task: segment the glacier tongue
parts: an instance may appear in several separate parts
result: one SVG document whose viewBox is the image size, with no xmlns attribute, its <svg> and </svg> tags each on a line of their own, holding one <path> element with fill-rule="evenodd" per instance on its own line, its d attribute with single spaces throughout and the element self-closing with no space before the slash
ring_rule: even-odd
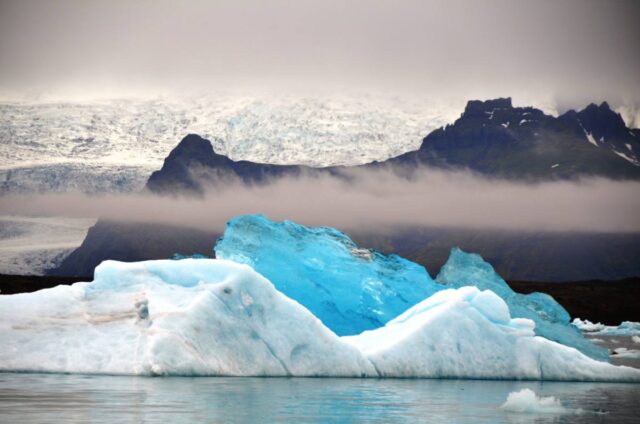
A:
<svg viewBox="0 0 640 424">
<path fill-rule="evenodd" d="M 290 221 L 274 222 L 262 215 L 246 215 L 236 217 L 228 223 L 224 234 L 215 247 L 216 257 L 247 264 L 271 281 L 279 291 L 301 303 L 338 335 L 351 335 L 379 327 L 440 289 L 433 281 L 424 267 L 395 255 L 386 256 L 378 252 L 360 248 L 345 234 L 333 228 L 323 227 L 312 228 L 303 226 Z"/>
<path fill-rule="evenodd" d="M 640 382 L 640 370 L 596 361 L 574 349 L 533 335 L 533 320 L 512 319 L 504 301 L 494 293 L 473 287 L 444 290 L 419 303 L 383 327 L 355 336 L 339 338 L 304 307 L 276 290 L 270 282 L 246 265 L 218 259 L 185 259 L 124 263 L 108 261 L 96 268 L 94 282 L 62 286 L 33 293 L 0 296 L 0 371 L 28 371 L 164 375 L 411 377 L 433 377 L 586 380 Z"/>
</svg>

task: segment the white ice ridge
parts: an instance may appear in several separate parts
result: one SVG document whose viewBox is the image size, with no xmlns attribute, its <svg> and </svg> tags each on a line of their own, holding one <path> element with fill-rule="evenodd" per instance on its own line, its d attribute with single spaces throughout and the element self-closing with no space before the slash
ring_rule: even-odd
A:
<svg viewBox="0 0 640 424">
<path fill-rule="evenodd" d="M 271 283 L 248 266 L 224 260 L 186 259 L 123 263 L 108 260 L 96 268 L 94 282 L 55 287 L 34 293 L 0 296 L 0 370 L 153 375 L 428 377 L 623 381 L 640 382 L 640 370 L 596 361 L 573 349 L 534 335 L 532 320 L 511 319 L 506 303 L 494 293 L 469 287 L 441 291 L 413 307 L 383 327 L 357 336 L 339 338 L 304 307 L 276 290 Z"/>
<path fill-rule="evenodd" d="M 635 335 L 640 336 L 640 322 L 624 321 L 618 326 L 611 326 L 600 323 L 594 323 L 588 320 L 582 320 L 579 318 L 575 318 L 571 323 L 583 332 L 593 335 L 618 336 L 633 336 Z"/>
</svg>

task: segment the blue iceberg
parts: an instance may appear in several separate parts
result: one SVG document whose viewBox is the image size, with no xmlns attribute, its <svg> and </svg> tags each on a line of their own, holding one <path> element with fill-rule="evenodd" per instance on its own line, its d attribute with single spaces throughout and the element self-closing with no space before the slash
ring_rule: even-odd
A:
<svg viewBox="0 0 640 424">
<path fill-rule="evenodd" d="M 434 282 L 424 267 L 396 255 L 385 255 L 376 251 L 360 248 L 345 234 L 333 228 L 321 227 L 312 229 L 290 221 L 274 222 L 262 215 L 237 216 L 230 221 L 224 234 L 215 247 L 216 257 L 249 265 L 273 283 L 279 291 L 301 303 L 338 335 L 353 335 L 382 326 L 433 294 L 444 289 L 473 286 L 494 292 L 506 302 L 513 317 L 532 319 L 535 323 L 535 334 L 574 348 L 595 359 L 609 361 L 609 354 L 607 350 L 592 343 L 574 326 L 570 324 L 570 317 L 566 310 L 551 297 L 543 293 L 519 294 L 514 292 L 489 264 L 476 254 L 469 254 L 455 248 Z"/>
<path fill-rule="evenodd" d="M 15 295 L 0 295 L 0 371 L 21 371 L 145 375 L 376 377 L 470 378 L 640 382 L 640 370 L 596 360 L 565 344 L 573 343 L 584 350 L 578 330 L 566 331 L 568 315 L 552 298 L 539 294 L 523 296 L 512 292 L 491 266 L 478 257 L 455 249 L 435 282 L 423 267 L 398 257 L 359 248 L 345 235 L 332 228 L 309 228 L 289 222 L 275 223 L 260 215 L 234 218 L 216 250 L 218 254 L 234 260 L 189 258 L 128 263 L 105 261 L 95 269 L 94 281 Z M 350 335 L 338 336 L 335 328 Z M 357 326 L 370 328 L 358 333 Z"/>
<path fill-rule="evenodd" d="M 442 288 L 432 280 L 424 267 L 395 255 L 384 255 L 375 251 L 360 248 L 345 234 L 333 228 L 323 227 L 309 228 L 290 221 L 274 222 L 262 215 L 237 216 L 229 222 L 223 236 L 215 246 L 215 257 L 249 265 L 272 282 L 279 291 L 301 303 L 338 335 L 352 335 L 380 327 L 413 306 Z"/>
<path fill-rule="evenodd" d="M 640 370 L 594 360 L 574 349 L 534 335 L 534 321 L 512 317 L 506 304 L 497 294 L 471 287 L 439 291 L 381 327 L 358 335 L 339 337 L 302 305 L 279 292 L 273 284 L 248 266 L 221 259 L 185 259 L 126 263 L 106 261 L 96 268 L 94 281 L 21 294 L 0 296 L 0 371 L 17 371 L 140 375 L 353 377 L 470 378 L 640 382 Z"/>
</svg>

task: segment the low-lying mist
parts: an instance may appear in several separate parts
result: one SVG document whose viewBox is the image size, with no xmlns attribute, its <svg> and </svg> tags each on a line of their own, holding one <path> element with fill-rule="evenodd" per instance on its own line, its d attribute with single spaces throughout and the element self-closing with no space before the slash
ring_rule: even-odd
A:
<svg viewBox="0 0 640 424">
<path fill-rule="evenodd" d="M 62 216 L 82 218 L 97 217 L 112 220 L 177 225 L 210 230 L 223 230 L 226 221 L 238 214 L 262 213 L 276 220 L 290 219 L 308 225 L 319 225 L 358 230 L 374 228 L 378 231 L 400 226 L 448 227 L 494 230 L 608 232 L 640 232 L 640 182 L 606 180 L 601 178 L 589 178 L 576 181 L 529 183 L 490 179 L 466 172 L 423 170 L 406 180 L 387 170 L 349 172 L 349 178 L 335 178 L 327 175 L 280 179 L 265 185 L 247 186 L 237 182 L 230 182 L 211 189 L 199 197 L 140 194 L 87 195 L 78 193 L 8 196 L 0 197 L 0 215 Z"/>
</svg>

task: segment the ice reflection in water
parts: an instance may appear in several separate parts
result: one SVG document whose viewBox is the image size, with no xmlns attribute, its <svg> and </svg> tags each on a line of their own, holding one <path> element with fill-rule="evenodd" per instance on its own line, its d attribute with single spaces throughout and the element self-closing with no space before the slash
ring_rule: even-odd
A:
<svg viewBox="0 0 640 424">
<path fill-rule="evenodd" d="M 564 423 L 599 422 L 631 422 L 640 416 L 640 385 L 624 384 L 441 380 L 253 378 L 164 378 L 0 373 L 0 422 L 146 422 L 150 423 L 185 422 L 368 422 L 378 423 L 399 422 L 448 422 L 501 423 L 560 422 Z M 588 411 L 607 410 L 605 415 L 524 415 L 505 412 L 499 408 L 509 393 L 527 387 L 542 396 L 556 396 L 567 408 L 581 408 Z"/>
</svg>

